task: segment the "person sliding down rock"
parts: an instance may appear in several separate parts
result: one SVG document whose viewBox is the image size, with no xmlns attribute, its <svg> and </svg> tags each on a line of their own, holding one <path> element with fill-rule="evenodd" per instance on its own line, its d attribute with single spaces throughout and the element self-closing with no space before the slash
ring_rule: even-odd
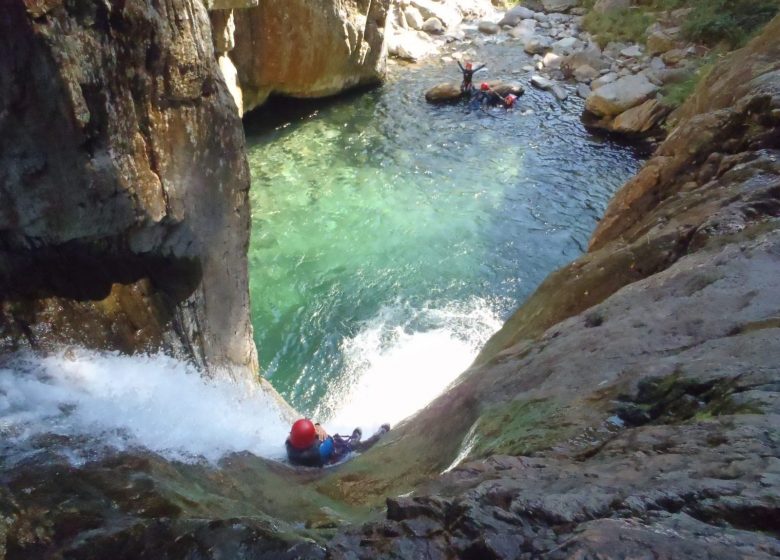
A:
<svg viewBox="0 0 780 560">
<path fill-rule="evenodd" d="M 485 64 L 481 65 L 474 70 L 471 62 L 466 62 L 465 69 L 459 60 L 457 63 L 463 75 L 463 79 L 460 88 L 462 94 L 471 94 L 474 88 L 472 81 L 474 73 L 484 68 Z"/>
<path fill-rule="evenodd" d="M 387 424 L 383 424 L 379 430 L 369 439 L 361 442 L 362 434 L 361 428 L 356 428 L 350 436 L 346 437 L 336 434 L 331 437 L 319 423 L 314 423 L 308 419 L 299 419 L 293 424 L 289 435 L 285 443 L 288 458 L 291 463 L 299 466 L 320 467 L 338 462 L 344 458 L 352 451 L 362 452 L 374 445 L 391 427 Z"/>
</svg>

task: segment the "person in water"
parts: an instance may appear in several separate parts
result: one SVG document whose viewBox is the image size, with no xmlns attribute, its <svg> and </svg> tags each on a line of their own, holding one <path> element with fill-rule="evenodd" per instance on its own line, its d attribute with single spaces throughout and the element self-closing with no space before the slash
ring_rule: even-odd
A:
<svg viewBox="0 0 780 560">
<path fill-rule="evenodd" d="M 473 75 L 478 71 L 484 68 L 485 63 L 474 69 L 471 62 L 466 62 L 465 67 L 458 61 L 457 63 L 463 75 L 463 79 L 460 87 L 461 93 L 465 94 L 473 91 L 474 87 L 472 83 Z"/>
<path fill-rule="evenodd" d="M 299 466 L 320 467 L 340 461 L 352 451 L 364 451 L 376 443 L 383 434 L 390 430 L 389 424 L 384 424 L 377 433 L 367 440 L 361 442 L 362 434 L 361 428 L 356 428 L 348 438 L 337 434 L 330 436 L 319 423 L 314 423 L 308 419 L 299 419 L 293 424 L 289 435 L 285 443 L 288 458 L 291 463 Z"/>
<path fill-rule="evenodd" d="M 485 106 L 501 106 L 507 109 L 509 109 L 513 107 L 517 99 L 517 95 L 510 93 L 505 96 L 501 96 L 498 92 L 494 91 L 487 83 L 483 82 L 480 86 L 479 91 L 474 94 L 470 104 L 473 108 L 477 108 Z"/>
</svg>

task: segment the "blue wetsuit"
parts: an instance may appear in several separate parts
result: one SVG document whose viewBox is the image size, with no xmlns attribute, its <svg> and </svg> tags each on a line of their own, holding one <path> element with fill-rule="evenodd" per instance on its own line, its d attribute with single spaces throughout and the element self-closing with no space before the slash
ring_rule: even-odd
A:
<svg viewBox="0 0 780 560">
<path fill-rule="evenodd" d="M 333 438 L 329 436 L 323 442 L 317 441 L 309 447 L 304 449 L 295 448 L 288 439 L 285 443 L 288 457 L 291 463 L 302 466 L 321 467 L 328 463 L 331 459 L 335 448 Z"/>
<path fill-rule="evenodd" d="M 385 424 L 369 440 L 361 441 L 362 432 L 357 428 L 350 437 L 337 435 L 329 436 L 323 441 L 316 441 L 309 447 L 303 450 L 293 447 L 288 438 L 285 442 L 288 458 L 292 464 L 301 466 L 320 467 L 340 461 L 350 453 L 354 451 L 362 452 L 374 445 L 385 432 L 389 431 L 389 425 Z"/>
</svg>

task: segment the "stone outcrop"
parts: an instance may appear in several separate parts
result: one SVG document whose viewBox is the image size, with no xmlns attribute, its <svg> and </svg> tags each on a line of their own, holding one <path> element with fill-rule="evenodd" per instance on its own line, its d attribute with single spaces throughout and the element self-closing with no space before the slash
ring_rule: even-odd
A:
<svg viewBox="0 0 780 560">
<path fill-rule="evenodd" d="M 623 77 L 596 90 L 586 99 L 586 110 L 592 114 L 601 117 L 614 117 L 625 111 L 641 104 L 657 92 L 658 87 L 648 81 L 644 75 Z"/>
<path fill-rule="evenodd" d="M 272 94 L 306 98 L 332 95 L 353 87 L 380 83 L 384 79 L 386 56 L 386 28 L 390 0 L 373 1 L 359 0 L 263 0 L 254 8 L 234 11 L 236 47 L 228 54 L 235 65 L 242 92 L 244 110 L 249 110 L 262 104 Z"/>
<path fill-rule="evenodd" d="M 208 371 L 227 370 L 236 378 L 255 379 L 257 366 L 248 306 L 246 250 L 249 236 L 248 175 L 241 124 L 216 64 L 206 10 L 200 0 L 172 0 L 158 5 L 136 0 L 120 3 L 13 0 L 5 3 L 0 18 L 0 296 L 0 351 L 27 348 L 46 350 L 68 343 L 124 352 L 165 350 L 193 360 Z"/>
</svg>

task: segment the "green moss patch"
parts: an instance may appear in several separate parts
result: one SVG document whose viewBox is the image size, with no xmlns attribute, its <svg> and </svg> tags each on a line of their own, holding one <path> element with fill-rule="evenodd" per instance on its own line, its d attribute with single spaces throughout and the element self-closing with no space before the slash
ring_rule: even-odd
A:
<svg viewBox="0 0 780 560">
<path fill-rule="evenodd" d="M 723 415 L 744 414 L 762 414 L 761 408 L 752 403 L 738 402 L 733 397 L 738 390 L 738 378 L 725 378 L 702 381 L 685 377 L 679 371 L 670 375 L 640 382 L 636 397 L 618 397 L 619 404 L 614 411 L 628 426 L 638 426 L 651 423 L 664 424 L 673 424 L 693 420 L 704 420 Z"/>
<path fill-rule="evenodd" d="M 731 49 L 744 45 L 750 37 L 756 33 L 780 11 L 780 0 L 648 0 L 631 7 L 611 10 L 601 13 L 590 11 L 585 17 L 583 24 L 586 30 L 595 36 L 602 47 L 613 41 L 629 41 L 644 44 L 646 29 L 670 10 L 685 8 L 690 10 L 682 24 L 682 35 L 686 40 L 711 46 L 723 45 Z M 594 2 L 590 0 L 584 5 L 591 8 Z"/>
<path fill-rule="evenodd" d="M 529 400 L 517 400 L 488 409 L 477 421 L 471 440 L 468 444 L 473 446 L 469 454 L 469 459 L 481 458 L 496 454 L 517 455 L 529 455 L 535 452 L 550 448 L 574 435 L 576 426 L 567 421 L 563 406 L 549 399 L 533 399 Z"/>
</svg>

